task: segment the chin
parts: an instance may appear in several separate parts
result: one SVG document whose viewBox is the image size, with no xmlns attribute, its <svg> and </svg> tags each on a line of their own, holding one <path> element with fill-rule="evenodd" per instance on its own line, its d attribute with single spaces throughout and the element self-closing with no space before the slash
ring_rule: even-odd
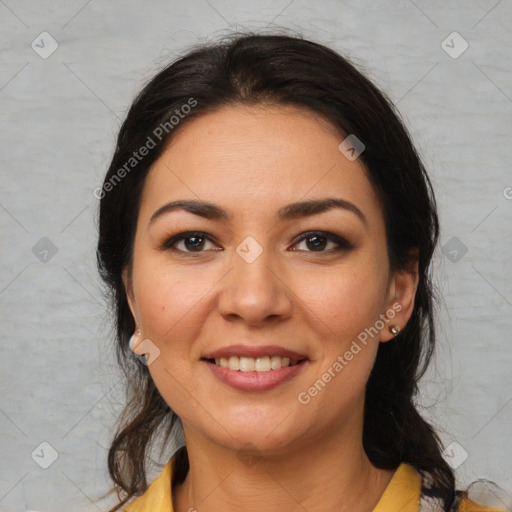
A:
<svg viewBox="0 0 512 512">
<path fill-rule="evenodd" d="M 246 421 L 234 421 L 230 423 L 226 433 L 222 428 L 221 432 L 217 432 L 211 437 L 215 442 L 235 451 L 254 451 L 261 455 L 274 455 L 283 452 L 292 443 L 298 438 L 296 425 L 291 431 L 290 425 L 286 425 L 282 418 L 277 423 L 275 415 L 271 418 L 255 423 L 250 423 Z"/>
</svg>

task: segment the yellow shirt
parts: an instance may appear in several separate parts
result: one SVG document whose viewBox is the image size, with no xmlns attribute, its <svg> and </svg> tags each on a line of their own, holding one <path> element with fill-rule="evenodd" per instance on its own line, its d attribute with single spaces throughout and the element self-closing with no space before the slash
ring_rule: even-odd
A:
<svg viewBox="0 0 512 512">
<path fill-rule="evenodd" d="M 419 500 L 421 485 L 421 477 L 414 467 L 406 463 L 401 463 L 397 469 L 376 506 L 372 512 L 419 512 Z M 171 492 L 171 486 L 174 456 L 165 466 L 160 476 L 155 479 L 143 495 L 137 498 L 125 507 L 124 512 L 173 512 Z M 505 509 L 500 509 L 479 505 L 468 498 L 460 503 L 458 512 L 505 512 Z"/>
</svg>

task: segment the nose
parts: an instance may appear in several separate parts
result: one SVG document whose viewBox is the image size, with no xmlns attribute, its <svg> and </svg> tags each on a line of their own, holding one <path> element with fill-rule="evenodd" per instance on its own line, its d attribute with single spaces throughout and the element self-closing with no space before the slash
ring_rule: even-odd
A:
<svg viewBox="0 0 512 512">
<path fill-rule="evenodd" d="M 278 269 L 273 268 L 269 252 L 265 251 L 254 261 L 249 263 L 237 254 L 233 254 L 232 269 L 221 282 L 222 289 L 219 296 L 218 307 L 220 314 L 230 321 L 237 320 L 242 321 L 248 325 L 255 326 L 286 319 L 291 316 L 293 307 L 292 296 L 292 291 L 286 283 Z"/>
</svg>

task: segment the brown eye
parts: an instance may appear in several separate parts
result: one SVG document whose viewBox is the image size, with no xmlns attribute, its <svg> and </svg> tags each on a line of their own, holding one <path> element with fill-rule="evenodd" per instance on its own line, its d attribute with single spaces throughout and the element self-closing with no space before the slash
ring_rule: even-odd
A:
<svg viewBox="0 0 512 512">
<path fill-rule="evenodd" d="M 325 249 L 326 245 L 327 245 L 328 241 L 326 237 L 322 237 L 317 235 L 312 236 L 305 239 L 306 245 L 314 251 L 321 250 Z"/>
<path fill-rule="evenodd" d="M 300 250 L 306 250 L 306 252 L 324 252 L 328 253 L 343 250 L 348 250 L 354 247 L 345 239 L 332 233 L 322 232 L 310 232 L 302 235 L 295 244 L 296 245 L 305 242 L 306 249 L 297 249 Z M 333 244 L 326 250 L 325 250 L 329 243 Z"/>
<path fill-rule="evenodd" d="M 194 252 L 197 253 L 205 252 L 205 245 L 208 243 L 213 243 L 211 239 L 205 233 L 199 232 L 189 232 L 185 233 L 181 233 L 170 238 L 163 243 L 163 248 L 179 252 L 190 253 Z"/>
<path fill-rule="evenodd" d="M 183 239 L 185 247 L 189 250 L 200 250 L 204 247 L 206 239 L 201 237 L 195 236 L 190 236 L 192 237 L 187 237 Z"/>
</svg>

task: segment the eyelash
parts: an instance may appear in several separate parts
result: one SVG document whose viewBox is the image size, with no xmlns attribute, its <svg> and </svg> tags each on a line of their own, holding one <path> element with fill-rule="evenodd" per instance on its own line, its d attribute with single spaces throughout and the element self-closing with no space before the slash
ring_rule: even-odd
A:
<svg viewBox="0 0 512 512">
<path fill-rule="evenodd" d="M 317 231 L 309 231 L 300 235 L 293 245 L 296 245 L 310 238 L 317 236 L 328 240 L 335 243 L 338 246 L 327 250 L 317 251 L 303 251 L 306 252 L 325 254 L 330 254 L 341 251 L 348 251 L 354 248 L 352 244 L 342 237 L 329 232 Z M 189 255 L 201 254 L 207 251 L 202 250 L 200 251 L 190 251 L 178 249 L 174 246 L 180 241 L 195 237 L 203 239 L 215 243 L 214 239 L 207 235 L 206 233 L 198 231 L 191 231 L 177 234 L 169 238 L 162 244 L 162 248 Z"/>
</svg>

